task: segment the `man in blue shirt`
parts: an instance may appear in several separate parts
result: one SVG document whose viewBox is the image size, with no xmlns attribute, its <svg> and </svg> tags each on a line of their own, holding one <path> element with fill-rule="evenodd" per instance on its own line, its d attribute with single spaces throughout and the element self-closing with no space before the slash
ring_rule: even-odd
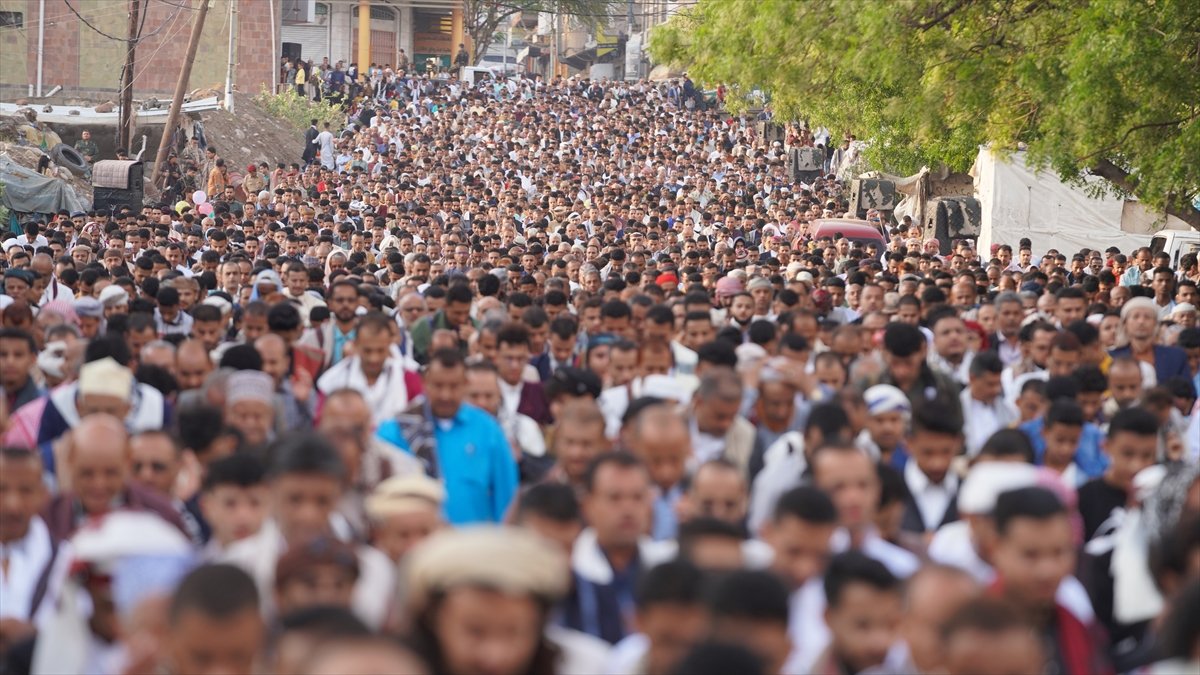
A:
<svg viewBox="0 0 1200 675">
<path fill-rule="evenodd" d="M 423 463 L 428 474 L 444 482 L 447 495 L 444 508 L 447 520 L 455 525 L 483 522 L 501 522 L 516 491 L 518 480 L 517 464 L 501 427 L 488 413 L 465 402 L 467 375 L 462 355 L 456 349 L 443 349 L 432 353 L 425 375 L 425 398 L 407 412 L 381 424 L 377 432 L 378 437 L 414 455 Z"/>
</svg>

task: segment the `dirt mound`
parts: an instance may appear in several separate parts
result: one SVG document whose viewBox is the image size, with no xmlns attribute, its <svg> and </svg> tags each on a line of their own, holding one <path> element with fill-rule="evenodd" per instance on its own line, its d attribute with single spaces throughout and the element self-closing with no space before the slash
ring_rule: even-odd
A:
<svg viewBox="0 0 1200 675">
<path fill-rule="evenodd" d="M 303 132 L 297 130 L 288 123 L 269 114 L 254 102 L 251 96 L 244 94 L 234 94 L 235 114 L 223 109 L 201 113 L 206 138 L 209 144 L 215 146 L 220 157 L 224 158 L 231 172 L 244 173 L 246 166 L 252 163 L 266 162 L 272 167 L 281 162 L 288 164 L 299 161 L 303 143 Z"/>
</svg>

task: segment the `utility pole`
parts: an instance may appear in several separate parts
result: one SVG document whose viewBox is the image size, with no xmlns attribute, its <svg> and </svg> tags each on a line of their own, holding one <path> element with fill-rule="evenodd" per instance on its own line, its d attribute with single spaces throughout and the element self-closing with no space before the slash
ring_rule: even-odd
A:
<svg viewBox="0 0 1200 675">
<path fill-rule="evenodd" d="M 549 80 L 552 81 L 558 74 L 562 45 L 561 37 L 562 29 L 561 16 L 559 3 L 556 1 L 554 16 L 554 37 L 552 50 L 551 69 Z"/>
<path fill-rule="evenodd" d="M 168 151 L 173 140 L 184 96 L 190 79 L 190 75 L 202 33 L 210 0 L 200 0 L 198 12 L 194 21 L 186 53 L 177 82 L 167 120 L 156 156 L 152 179 L 152 184 L 158 185 L 159 176 L 167 161 Z"/>
<path fill-rule="evenodd" d="M 127 150 L 132 142 L 134 122 L 133 99 L 133 92 L 138 30 L 142 0 L 130 0 L 130 17 L 127 42 L 126 60 L 122 75 L 122 85 L 120 107 L 120 126 L 118 138 L 118 147 Z"/>
<path fill-rule="evenodd" d="M 228 63 L 225 86 L 224 106 L 228 112 L 234 112 L 234 103 L 233 92 L 235 84 L 236 67 L 237 63 L 238 15 L 237 0 L 229 0 L 229 20 L 230 30 L 228 50 Z"/>
</svg>

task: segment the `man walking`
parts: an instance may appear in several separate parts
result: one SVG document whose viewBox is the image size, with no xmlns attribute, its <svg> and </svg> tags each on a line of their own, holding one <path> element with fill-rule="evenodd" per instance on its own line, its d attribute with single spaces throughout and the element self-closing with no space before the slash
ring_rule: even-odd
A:
<svg viewBox="0 0 1200 675">
<path fill-rule="evenodd" d="M 302 157 L 305 167 L 311 165 L 316 158 L 318 149 L 317 146 L 317 139 L 320 133 L 317 128 L 317 120 L 313 118 L 310 122 L 310 126 L 305 133 L 305 146 L 302 153 Z"/>
</svg>

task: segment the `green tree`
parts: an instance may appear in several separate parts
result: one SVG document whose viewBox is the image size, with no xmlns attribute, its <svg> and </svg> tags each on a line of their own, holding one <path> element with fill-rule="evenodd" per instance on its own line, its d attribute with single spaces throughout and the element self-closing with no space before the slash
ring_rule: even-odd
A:
<svg viewBox="0 0 1200 675">
<path fill-rule="evenodd" d="M 617 0 L 463 0 L 464 12 L 464 30 L 472 41 L 472 63 L 478 63 L 492 43 L 497 32 L 518 13 L 558 12 L 564 15 L 573 17 L 585 25 L 592 28 L 602 25 L 611 17 L 623 17 L 623 10 L 619 10 Z M 457 55 L 458 46 L 454 44 L 453 49 Z"/>
<path fill-rule="evenodd" d="M 941 162 L 958 171 L 969 169 L 981 143 L 1003 152 L 1026 146 L 1030 162 L 1076 182 L 1087 172 L 1107 178 L 1113 186 L 1200 229 L 1200 213 L 1191 203 L 1200 192 L 1200 3 L 1193 0 L 894 0 L 701 0 L 652 33 L 650 51 L 657 61 L 685 68 L 698 80 L 727 83 L 735 94 L 732 107 L 746 104 L 735 95 L 759 88 L 770 94 L 774 111 L 787 119 L 806 119 L 872 139 L 867 160 L 890 171 L 904 173 Z"/>
</svg>

